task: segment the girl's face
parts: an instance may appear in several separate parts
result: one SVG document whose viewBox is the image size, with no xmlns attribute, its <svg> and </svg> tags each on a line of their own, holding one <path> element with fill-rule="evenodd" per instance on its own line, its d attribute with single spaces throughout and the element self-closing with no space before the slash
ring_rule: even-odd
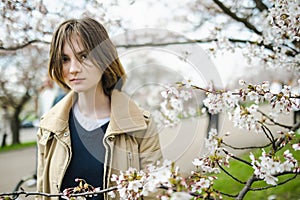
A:
<svg viewBox="0 0 300 200">
<path fill-rule="evenodd" d="M 101 70 L 91 62 L 88 58 L 88 53 L 83 47 L 81 42 L 78 38 L 74 37 L 71 41 L 75 52 L 75 55 L 69 44 L 66 41 L 63 47 L 63 77 L 66 84 L 73 90 L 78 93 L 83 92 L 95 91 L 96 87 L 100 87 L 100 81 L 102 74 Z"/>
</svg>

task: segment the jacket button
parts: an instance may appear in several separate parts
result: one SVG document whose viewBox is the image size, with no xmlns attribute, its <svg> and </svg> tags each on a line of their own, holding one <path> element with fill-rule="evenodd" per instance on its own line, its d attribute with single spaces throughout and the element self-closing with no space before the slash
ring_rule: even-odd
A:
<svg viewBox="0 0 300 200">
<path fill-rule="evenodd" d="M 116 136 L 111 136 L 107 139 L 111 142 L 114 141 L 115 137 Z"/>
<path fill-rule="evenodd" d="M 66 137 L 70 134 L 67 132 L 65 132 L 64 135 Z"/>
</svg>

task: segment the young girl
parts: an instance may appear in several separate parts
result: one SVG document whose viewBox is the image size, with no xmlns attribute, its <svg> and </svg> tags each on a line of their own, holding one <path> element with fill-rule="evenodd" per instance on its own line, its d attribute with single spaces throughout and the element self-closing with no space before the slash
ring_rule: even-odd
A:
<svg viewBox="0 0 300 200">
<path fill-rule="evenodd" d="M 68 94 L 47 113 L 41 119 L 38 135 L 38 161 L 37 188 L 38 192 L 56 194 L 61 193 L 64 189 L 77 186 L 76 178 L 80 178 L 95 187 L 103 189 L 110 187 L 114 184 L 110 181 L 111 174 L 119 174 L 119 170 L 126 171 L 130 166 L 139 170 L 150 164 L 162 159 L 158 135 L 149 113 L 140 108 L 127 96 L 121 90 L 124 80 L 125 72 L 118 58 L 117 52 L 104 27 L 96 21 L 90 18 L 73 19 L 63 22 L 54 33 L 50 48 L 49 73 L 50 77 L 65 89 L 69 90 Z M 104 194 L 93 198 L 100 199 L 109 199 L 108 195 Z"/>
</svg>

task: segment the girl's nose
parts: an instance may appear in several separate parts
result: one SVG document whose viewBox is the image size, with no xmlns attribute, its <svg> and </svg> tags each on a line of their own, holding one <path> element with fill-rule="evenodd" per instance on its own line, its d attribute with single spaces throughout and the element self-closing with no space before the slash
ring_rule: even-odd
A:
<svg viewBox="0 0 300 200">
<path fill-rule="evenodd" d="M 70 65 L 70 70 L 69 68 L 71 74 L 72 73 L 76 73 L 81 72 L 81 67 L 82 67 L 80 62 L 76 59 L 72 59 Z"/>
</svg>

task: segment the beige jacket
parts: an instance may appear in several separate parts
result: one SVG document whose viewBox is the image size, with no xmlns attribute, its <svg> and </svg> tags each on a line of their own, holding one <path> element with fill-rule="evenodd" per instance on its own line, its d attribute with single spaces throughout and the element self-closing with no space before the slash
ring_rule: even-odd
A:
<svg viewBox="0 0 300 200">
<path fill-rule="evenodd" d="M 155 126 L 151 119 L 149 112 L 143 111 L 127 96 L 124 93 L 114 90 L 111 97 L 111 112 L 110 121 L 106 132 L 103 141 L 106 148 L 104 180 L 104 188 L 108 188 L 114 185 L 110 180 L 111 174 L 119 174 L 119 170 L 126 171 L 130 166 L 139 170 L 150 164 L 162 159 L 162 155 L 159 140 Z M 59 193 L 60 187 L 65 173 L 72 156 L 71 142 L 69 128 L 69 114 L 75 96 L 74 92 L 71 92 L 64 98 L 45 115 L 42 117 L 37 135 L 38 139 L 38 154 L 37 191 L 40 192 L 55 194 Z M 105 199 L 109 199 L 106 195 Z"/>
</svg>

